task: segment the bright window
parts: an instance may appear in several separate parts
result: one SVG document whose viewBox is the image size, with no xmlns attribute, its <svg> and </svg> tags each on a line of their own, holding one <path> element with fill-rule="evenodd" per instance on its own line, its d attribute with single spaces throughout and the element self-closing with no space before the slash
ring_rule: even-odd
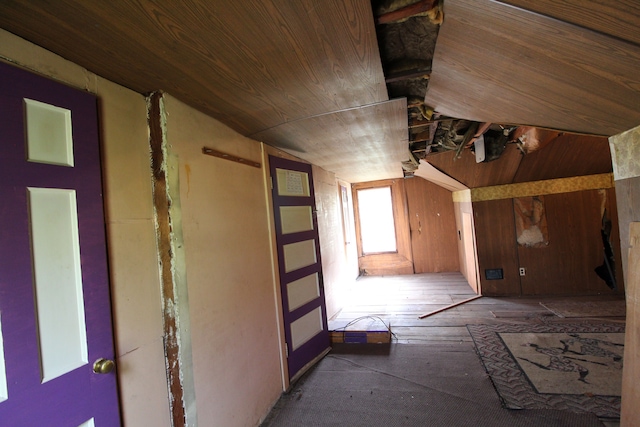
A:
<svg viewBox="0 0 640 427">
<path fill-rule="evenodd" d="M 397 252 L 395 228 L 391 194 L 391 186 L 357 190 L 358 206 L 362 247 L 363 254 L 387 252 Z"/>
</svg>

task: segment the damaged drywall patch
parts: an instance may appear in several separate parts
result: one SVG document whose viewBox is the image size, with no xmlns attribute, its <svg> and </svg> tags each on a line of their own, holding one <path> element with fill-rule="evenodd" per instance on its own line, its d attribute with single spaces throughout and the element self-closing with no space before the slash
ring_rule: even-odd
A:
<svg viewBox="0 0 640 427">
<path fill-rule="evenodd" d="M 543 196 L 535 196 L 531 197 L 526 197 L 514 198 L 514 208 L 516 227 L 517 242 L 521 246 L 537 248 L 545 247 L 549 245 L 548 229 Z"/>
<path fill-rule="evenodd" d="M 149 131 L 153 185 L 154 218 L 156 226 L 156 236 L 160 273 L 162 310 L 163 314 L 165 358 L 172 423 L 173 427 L 196 426 L 195 389 L 193 378 L 188 301 L 181 221 L 177 159 L 168 155 L 166 127 L 167 122 L 162 93 L 154 92 L 147 99 Z"/>
</svg>

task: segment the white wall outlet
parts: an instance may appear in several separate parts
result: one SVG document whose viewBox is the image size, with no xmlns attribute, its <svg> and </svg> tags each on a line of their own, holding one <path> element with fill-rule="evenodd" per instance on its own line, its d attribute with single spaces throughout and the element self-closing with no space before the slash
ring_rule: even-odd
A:
<svg viewBox="0 0 640 427">
<path fill-rule="evenodd" d="M 525 276 L 526 274 L 526 269 L 524 267 L 520 267 L 519 270 L 519 275 L 521 276 Z"/>
</svg>

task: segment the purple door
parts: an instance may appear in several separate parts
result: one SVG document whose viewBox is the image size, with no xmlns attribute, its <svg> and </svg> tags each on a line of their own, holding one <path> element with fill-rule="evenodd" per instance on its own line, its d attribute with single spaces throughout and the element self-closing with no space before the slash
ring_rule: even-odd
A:
<svg viewBox="0 0 640 427">
<path fill-rule="evenodd" d="M 275 222 L 285 335 L 287 345 L 289 378 L 292 379 L 307 369 L 312 362 L 329 349 L 329 343 L 317 224 L 311 165 L 270 156 L 270 169 L 273 186 L 272 190 Z"/>
<path fill-rule="evenodd" d="M 114 358 L 103 209 L 96 97 L 5 64 L 0 64 L 0 220 L 0 398 L 0 426 L 30 426 L 101 427 L 120 425 Z"/>
</svg>

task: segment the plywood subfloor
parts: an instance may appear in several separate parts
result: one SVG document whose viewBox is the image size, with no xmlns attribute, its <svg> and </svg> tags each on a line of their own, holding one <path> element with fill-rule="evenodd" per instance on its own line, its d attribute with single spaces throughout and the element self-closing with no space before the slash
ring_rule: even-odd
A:
<svg viewBox="0 0 640 427">
<path fill-rule="evenodd" d="M 362 277 L 354 282 L 344 307 L 340 312 L 329 321 L 329 330 L 339 330 L 352 322 L 348 329 L 361 330 L 379 330 L 384 328 L 383 322 L 391 327 L 395 342 L 410 344 L 447 343 L 471 343 L 471 338 L 466 328 L 467 324 L 525 323 L 538 322 L 548 323 L 572 321 L 597 322 L 601 320 L 594 317 L 578 319 L 564 319 L 558 317 L 540 305 L 541 302 L 572 301 L 589 301 L 595 303 L 620 299 L 619 296 L 551 297 L 504 297 L 500 298 L 484 297 L 433 315 L 424 319 L 418 317 L 454 303 L 462 301 L 475 295 L 461 273 L 429 273 L 403 276 L 387 276 L 383 277 L 369 276 Z M 624 322 L 624 318 L 613 318 L 609 317 L 605 320 Z"/>
</svg>

